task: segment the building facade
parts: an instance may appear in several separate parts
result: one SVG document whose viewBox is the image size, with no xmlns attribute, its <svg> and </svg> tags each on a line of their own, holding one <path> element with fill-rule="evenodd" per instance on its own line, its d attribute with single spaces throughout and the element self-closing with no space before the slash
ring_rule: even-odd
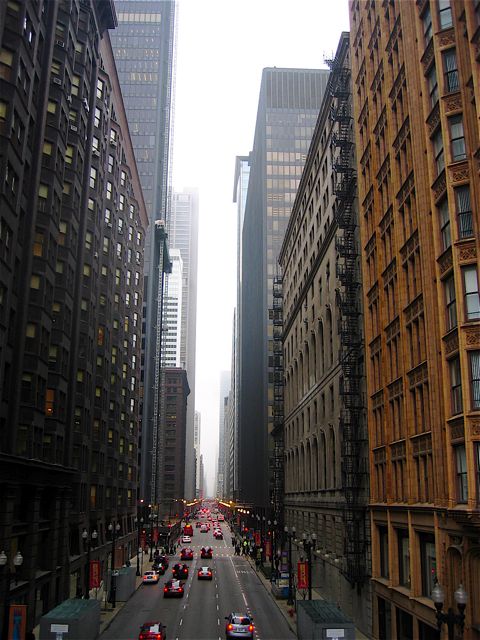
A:
<svg viewBox="0 0 480 640">
<path fill-rule="evenodd" d="M 225 423 L 226 409 L 228 400 L 228 396 L 230 388 L 230 371 L 222 371 L 220 376 L 219 399 L 219 430 L 218 453 L 216 476 L 216 484 L 215 495 L 220 498 L 222 498 L 224 494 L 225 457 L 226 421 Z"/>
<path fill-rule="evenodd" d="M 277 271 L 277 260 L 328 79 L 329 70 L 315 70 L 268 68 L 263 70 L 253 148 L 250 157 L 250 171 L 243 224 L 241 256 L 241 298 L 239 312 L 239 399 L 240 409 L 238 429 L 238 497 L 241 502 L 254 505 L 266 512 L 270 510 L 273 485 L 272 473 L 273 441 L 271 437 L 273 426 L 273 321 L 269 314 L 273 298 L 273 279 Z"/>
<path fill-rule="evenodd" d="M 368 417 L 370 449 L 374 638 L 437 638 L 435 610 L 431 597 L 437 579 L 445 590 L 445 607 L 456 607 L 453 594 L 461 582 L 468 593 L 465 636 L 473 640 L 479 637 L 480 594 L 478 577 L 480 560 L 479 479 L 480 436 L 478 414 L 480 406 L 478 366 L 480 353 L 478 273 L 479 239 L 478 131 L 480 7 L 478 2 L 420 0 L 416 2 L 350 2 L 352 70 L 358 169 L 359 207 L 364 294 Z M 441 637 L 448 636 L 444 625 Z"/>
<path fill-rule="evenodd" d="M 165 367 L 162 358 L 165 348 L 162 335 L 157 336 L 157 327 L 162 330 L 163 300 L 166 274 L 170 267 L 166 232 L 170 208 L 170 168 L 173 90 L 173 80 L 175 61 L 175 34 L 176 2 L 168 0 L 117 0 L 115 4 L 119 25 L 112 35 L 112 43 L 123 95 L 150 225 L 146 240 L 144 266 L 143 355 L 143 389 L 141 411 L 142 420 L 140 496 L 146 503 L 157 504 L 159 497 L 159 447 L 163 437 L 162 431 L 165 425 L 164 374 L 158 372 Z"/>
<path fill-rule="evenodd" d="M 195 460 L 195 499 L 199 498 L 200 480 L 200 458 L 201 436 L 201 414 L 199 411 L 195 411 L 194 422 L 194 438 Z"/>
<path fill-rule="evenodd" d="M 195 494 L 195 482 L 193 476 L 195 465 L 193 457 L 194 453 L 195 370 L 196 344 L 197 271 L 198 259 L 198 232 L 199 200 L 198 190 L 194 188 L 184 188 L 182 192 L 174 192 L 172 200 L 172 210 L 169 222 L 169 246 L 179 250 L 183 261 L 182 302 L 182 312 L 180 354 L 180 366 L 186 369 L 190 390 L 187 420 L 185 494 L 187 499 L 192 499 Z"/>
<path fill-rule="evenodd" d="M 181 356 L 180 351 L 182 320 L 182 312 L 183 308 L 182 299 L 183 290 L 182 286 L 183 274 L 183 263 L 179 249 L 170 249 L 169 254 L 171 265 L 171 272 L 168 276 L 168 282 L 166 290 L 164 293 L 164 308 L 163 312 L 164 332 L 163 340 L 164 342 L 164 363 L 166 368 L 180 367 L 180 360 Z"/>
<path fill-rule="evenodd" d="M 283 276 L 284 430 L 284 518 L 286 526 L 296 528 L 298 541 L 293 541 L 298 554 L 303 556 L 302 535 L 316 540 L 312 563 L 312 584 L 324 598 L 337 604 L 367 636 L 371 637 L 370 572 L 367 510 L 368 498 L 368 453 L 365 422 L 363 352 L 361 319 L 358 217 L 356 202 L 355 156 L 352 129 L 352 109 L 349 50 L 349 36 L 345 33 L 341 38 L 335 58 L 331 62 L 331 74 L 316 126 L 279 258 Z"/>
<path fill-rule="evenodd" d="M 97 594 L 103 598 L 107 574 L 113 563 L 127 561 L 136 547 L 136 513 L 138 458 L 143 249 L 148 221 L 108 33 L 116 24 L 113 3 L 66 0 L 55 2 L 3 2 L 0 8 L 0 179 L 2 186 L 0 198 L 0 386 L 2 393 L 0 408 L 0 545 L 7 555 L 7 571 L 17 580 L 2 580 L 1 601 L 27 604 L 27 628 L 33 628 L 45 613 L 64 599 L 87 594 L 88 558 L 100 561 L 102 587 Z M 119 527 L 115 556 L 112 560 L 110 525 Z M 19 570 L 14 566 L 13 557 L 23 557 Z"/>
</svg>

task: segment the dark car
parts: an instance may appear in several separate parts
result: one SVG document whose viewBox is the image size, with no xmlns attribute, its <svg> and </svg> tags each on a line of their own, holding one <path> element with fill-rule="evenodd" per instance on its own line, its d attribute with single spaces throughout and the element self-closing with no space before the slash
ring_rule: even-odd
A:
<svg viewBox="0 0 480 640">
<path fill-rule="evenodd" d="M 178 564 L 175 564 L 172 570 L 173 576 L 173 578 L 180 579 L 184 579 L 188 578 L 188 574 L 189 570 L 188 565 L 184 564 L 176 563 Z"/>
<path fill-rule="evenodd" d="M 208 546 L 206 547 L 202 547 L 201 552 L 201 559 L 212 559 L 212 548 Z"/>
<path fill-rule="evenodd" d="M 179 597 L 183 597 L 184 593 L 184 583 L 179 580 L 174 579 L 167 581 L 164 585 L 163 593 L 164 597 L 172 597 L 174 596 Z"/>
<path fill-rule="evenodd" d="M 180 555 L 180 559 L 183 560 L 193 560 L 193 550 L 190 548 L 183 548 L 181 551 Z"/>
<path fill-rule="evenodd" d="M 167 568 L 167 565 L 166 565 L 161 562 L 159 564 L 156 562 L 154 562 L 152 566 L 152 569 L 158 573 L 160 575 L 164 575 L 165 572 Z"/>
<path fill-rule="evenodd" d="M 166 640 L 166 627 L 160 622 L 146 622 L 141 626 L 139 635 L 138 640 Z"/>
<path fill-rule="evenodd" d="M 245 638 L 254 639 L 254 629 L 253 620 L 248 614 L 232 612 L 230 615 L 225 617 L 227 621 L 225 632 L 226 634 L 226 638 Z"/>
<path fill-rule="evenodd" d="M 202 566 L 198 571 L 197 576 L 199 580 L 212 580 L 213 574 L 212 576 L 213 573 L 211 568 L 206 566 Z"/>
</svg>

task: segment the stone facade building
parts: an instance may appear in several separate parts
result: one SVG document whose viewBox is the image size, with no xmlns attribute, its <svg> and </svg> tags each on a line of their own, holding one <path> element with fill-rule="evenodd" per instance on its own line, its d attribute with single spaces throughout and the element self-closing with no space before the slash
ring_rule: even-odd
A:
<svg viewBox="0 0 480 640">
<path fill-rule="evenodd" d="M 437 579 L 445 591 L 444 607 L 455 607 L 454 592 L 461 583 L 467 592 L 465 637 L 474 640 L 480 638 L 480 475 L 480 308 L 478 278 L 479 234 L 479 80 L 480 3 L 476 0 L 360 1 L 350 2 L 352 72 L 358 169 L 359 211 L 364 292 L 368 419 L 370 448 L 373 598 L 373 629 L 375 638 L 437 638 L 432 592 Z"/>
</svg>

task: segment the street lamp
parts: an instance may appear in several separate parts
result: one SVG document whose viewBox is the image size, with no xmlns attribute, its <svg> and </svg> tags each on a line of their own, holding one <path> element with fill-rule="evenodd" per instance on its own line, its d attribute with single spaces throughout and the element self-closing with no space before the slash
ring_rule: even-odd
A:
<svg viewBox="0 0 480 640">
<path fill-rule="evenodd" d="M 284 530 L 288 538 L 288 554 L 289 576 L 289 581 L 288 596 L 287 605 L 294 605 L 293 596 L 293 586 L 292 563 L 292 539 L 295 535 L 296 529 L 293 525 L 290 532 L 286 525 Z"/>
<path fill-rule="evenodd" d="M 6 553 L 3 550 L 0 554 L 0 567 L 2 578 L 4 573 L 5 585 L 5 591 L 4 604 L 3 619 L 2 634 L 2 638 L 7 638 L 8 628 L 9 608 L 10 586 L 10 582 L 11 572 Z M 17 552 L 13 559 L 15 575 L 15 584 L 18 584 L 18 573 L 20 572 L 20 568 L 23 563 L 23 557 L 20 551 Z"/>
<path fill-rule="evenodd" d="M 95 547 L 98 536 L 98 534 L 96 530 L 93 531 L 90 537 L 89 536 L 86 528 L 84 528 L 82 533 L 82 537 L 84 549 L 87 555 L 86 558 L 86 563 L 84 579 L 85 591 L 84 599 L 89 599 L 90 583 L 90 555 L 92 541 Z"/>
<path fill-rule="evenodd" d="M 143 525 L 144 520 L 142 516 L 139 520 L 138 516 L 135 520 L 135 524 L 137 525 L 137 564 L 136 575 L 139 576 L 141 575 L 140 570 L 139 562 L 140 562 L 139 554 L 140 546 L 140 538 L 141 528 Z"/>
<path fill-rule="evenodd" d="M 111 598 L 112 610 L 116 605 L 116 587 L 115 564 L 115 547 L 116 537 L 120 531 L 120 524 L 117 522 L 115 526 L 111 523 L 108 526 L 108 531 L 110 532 L 112 539 L 112 547 L 111 570 Z"/>
<path fill-rule="evenodd" d="M 303 547 L 306 552 L 307 556 L 308 568 L 308 599 L 312 601 L 312 549 L 315 550 L 316 543 L 317 537 L 315 533 L 309 534 L 308 535 L 303 531 L 302 537 Z"/>
<path fill-rule="evenodd" d="M 436 581 L 431 596 L 437 610 L 436 615 L 438 631 L 441 632 L 442 624 L 446 624 L 448 631 L 448 640 L 454 640 L 455 634 L 455 625 L 458 625 L 460 629 L 460 637 L 463 637 L 465 615 L 465 611 L 467 600 L 467 594 L 461 583 L 454 593 L 454 598 L 459 611 L 457 615 L 450 606 L 447 613 L 442 612 L 443 606 L 445 599 L 445 593 L 443 588 L 438 581 Z"/>
</svg>

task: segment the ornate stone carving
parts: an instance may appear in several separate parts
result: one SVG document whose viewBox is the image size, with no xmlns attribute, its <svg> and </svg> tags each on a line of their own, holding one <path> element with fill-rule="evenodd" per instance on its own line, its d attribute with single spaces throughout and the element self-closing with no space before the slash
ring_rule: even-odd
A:
<svg viewBox="0 0 480 640">
<path fill-rule="evenodd" d="M 459 261 L 471 261 L 471 260 L 476 258 L 476 248 L 474 244 L 472 244 L 467 246 L 463 247 L 459 250 Z"/>
<path fill-rule="evenodd" d="M 448 355 L 453 352 L 458 350 L 459 346 L 458 335 L 457 331 L 456 331 L 444 338 L 445 348 L 446 354 Z"/>
<path fill-rule="evenodd" d="M 465 341 L 467 347 L 476 346 L 480 346 L 480 327 L 465 330 Z"/>
<path fill-rule="evenodd" d="M 390 450 L 391 448 L 391 459 L 394 460 L 405 458 L 406 454 L 406 445 L 405 441 L 400 441 L 402 442 L 397 442 L 391 445 Z"/>
<path fill-rule="evenodd" d="M 427 119 L 427 124 L 429 128 L 429 133 L 431 134 L 436 128 L 440 121 L 440 113 L 439 104 L 437 101 L 437 103 L 429 115 Z"/>
<path fill-rule="evenodd" d="M 435 201 L 437 201 L 443 196 L 446 191 L 446 183 L 445 172 L 443 171 L 442 173 L 433 185 L 433 189 Z"/>
<path fill-rule="evenodd" d="M 461 97 L 460 93 L 447 97 L 444 101 L 445 107 L 445 111 L 448 113 L 452 111 L 462 110 L 462 104 Z"/>
<path fill-rule="evenodd" d="M 378 464 L 386 462 L 386 447 L 381 447 L 383 448 L 375 449 L 373 453 L 374 455 L 374 464 Z"/>
<path fill-rule="evenodd" d="M 430 452 L 432 450 L 432 446 L 431 433 L 427 433 L 412 437 L 411 439 L 413 454 L 415 457 L 421 454 Z"/>
<path fill-rule="evenodd" d="M 442 254 L 438 259 L 438 263 L 440 268 L 440 273 L 443 275 L 446 271 L 452 267 L 453 263 L 452 253 L 451 248 Z"/>
<path fill-rule="evenodd" d="M 434 53 L 433 38 L 431 38 L 429 43 L 422 57 L 421 61 L 424 67 L 425 71 L 429 66 L 434 57 Z"/>
<path fill-rule="evenodd" d="M 480 421 L 478 420 L 472 420 L 471 423 L 470 427 L 472 436 L 480 436 Z"/>
<path fill-rule="evenodd" d="M 454 31 L 452 28 L 451 30 L 441 33 L 438 38 L 438 43 L 440 47 L 447 46 L 453 44 L 455 44 L 455 36 Z"/>
<path fill-rule="evenodd" d="M 463 440 L 464 438 L 464 427 L 463 420 L 462 422 L 458 422 L 450 426 L 451 434 L 451 439 L 454 440 Z"/>
</svg>

